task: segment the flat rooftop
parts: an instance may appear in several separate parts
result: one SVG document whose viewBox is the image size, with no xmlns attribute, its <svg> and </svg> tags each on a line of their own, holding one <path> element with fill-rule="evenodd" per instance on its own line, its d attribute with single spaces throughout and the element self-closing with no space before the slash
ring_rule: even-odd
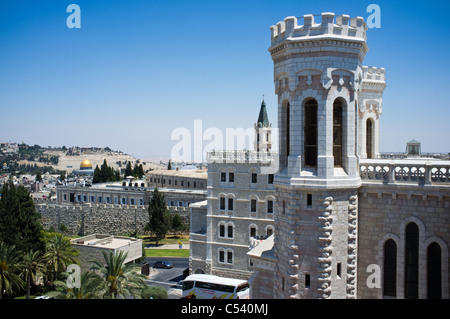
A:
<svg viewBox="0 0 450 319">
<path fill-rule="evenodd" d="M 115 236 L 107 235 L 95 234 L 87 236 L 78 238 L 71 241 L 73 245 L 83 246 L 96 247 L 110 249 L 114 250 L 122 247 L 127 246 L 140 240 L 139 239 L 127 237 Z"/>
<path fill-rule="evenodd" d="M 207 179 L 207 170 L 205 169 L 197 169 L 199 170 L 191 169 L 182 169 L 178 170 L 153 170 L 147 173 L 146 175 L 162 175 L 167 176 L 186 177 L 203 179 Z"/>
</svg>

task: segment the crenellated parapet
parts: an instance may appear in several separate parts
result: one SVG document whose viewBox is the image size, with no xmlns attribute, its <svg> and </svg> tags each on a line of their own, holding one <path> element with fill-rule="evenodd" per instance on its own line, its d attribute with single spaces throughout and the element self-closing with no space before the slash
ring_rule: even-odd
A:
<svg viewBox="0 0 450 319">
<path fill-rule="evenodd" d="M 362 66 L 362 81 L 365 82 L 385 83 L 385 69 L 383 68 L 379 68 L 366 66 Z"/>
<path fill-rule="evenodd" d="M 305 15 L 299 18 L 292 16 L 288 17 L 274 25 L 270 27 L 271 31 L 271 47 L 290 39 L 301 38 L 340 38 L 345 37 L 354 40 L 366 42 L 367 27 L 362 17 L 351 18 L 347 15 L 343 15 L 335 16 L 334 13 L 327 12 L 321 14 L 321 23 L 315 23 L 314 15 L 310 14 Z M 303 25 L 298 25 L 298 19 L 303 19 Z"/>
</svg>

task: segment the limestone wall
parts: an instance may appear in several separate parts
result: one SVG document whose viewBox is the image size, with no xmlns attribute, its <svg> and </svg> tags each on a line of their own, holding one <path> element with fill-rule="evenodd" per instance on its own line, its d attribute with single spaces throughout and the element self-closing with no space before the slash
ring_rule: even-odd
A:
<svg viewBox="0 0 450 319">
<path fill-rule="evenodd" d="M 41 216 L 41 222 L 45 230 L 52 227 L 58 232 L 61 224 L 67 228 L 66 234 L 73 235 L 83 236 L 97 233 L 113 235 L 128 235 L 136 230 L 140 234 L 145 234 L 144 228 L 149 220 L 148 210 L 146 206 L 118 205 L 82 205 L 68 204 L 64 205 L 52 204 L 36 204 L 36 210 Z M 171 213 L 180 215 L 185 226 L 189 227 L 189 209 L 183 208 L 170 208 Z"/>
<path fill-rule="evenodd" d="M 358 257 L 358 298 L 383 298 L 383 281 L 384 243 L 389 239 L 393 239 L 397 247 L 397 259 L 396 298 L 404 298 L 405 240 L 405 228 L 408 223 L 415 222 L 419 229 L 419 298 L 427 298 L 427 248 L 430 243 L 435 242 L 441 247 L 442 255 L 442 298 L 449 298 L 449 291 L 448 266 L 450 262 L 448 251 L 450 240 L 450 194 L 447 187 L 412 187 L 396 185 L 390 186 L 382 185 L 372 186 L 364 186 L 359 190 Z M 367 281 L 374 271 L 367 268 L 372 264 L 379 265 L 381 272 L 380 288 L 373 287 L 369 288 Z"/>
</svg>

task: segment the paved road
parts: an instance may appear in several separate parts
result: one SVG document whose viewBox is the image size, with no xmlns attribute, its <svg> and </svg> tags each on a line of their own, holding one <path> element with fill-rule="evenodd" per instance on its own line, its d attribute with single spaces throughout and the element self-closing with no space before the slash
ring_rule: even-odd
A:
<svg viewBox="0 0 450 319">
<path fill-rule="evenodd" d="M 155 262 L 159 260 L 165 260 L 173 264 L 175 266 L 170 269 L 165 269 L 159 268 L 155 269 L 156 273 L 150 276 L 150 279 L 146 280 L 146 283 L 150 286 L 162 286 L 168 290 L 168 299 L 177 299 L 181 298 L 182 294 L 181 286 L 179 285 L 179 281 L 183 280 L 183 271 L 189 267 L 189 258 L 182 258 L 160 257 L 146 257 L 145 261 L 150 263 L 152 268 Z"/>
</svg>

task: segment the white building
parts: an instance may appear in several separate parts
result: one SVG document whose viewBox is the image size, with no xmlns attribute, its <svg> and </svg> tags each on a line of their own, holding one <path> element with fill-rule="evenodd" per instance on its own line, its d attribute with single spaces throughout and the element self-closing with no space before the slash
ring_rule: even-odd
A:
<svg viewBox="0 0 450 319">
<path fill-rule="evenodd" d="M 271 152 L 271 125 L 268 120 L 265 104 L 263 100 L 257 123 L 255 123 L 255 132 L 256 136 L 255 151 L 213 151 L 208 153 L 208 171 L 207 204 L 191 205 L 191 232 L 190 243 L 191 247 L 190 266 L 191 273 L 205 273 L 223 276 L 248 279 L 251 275 L 252 265 L 246 254 L 251 246 L 257 245 L 258 241 L 273 234 L 274 230 L 273 220 L 275 201 L 274 190 L 275 157 Z"/>
<path fill-rule="evenodd" d="M 380 159 L 379 144 L 379 122 L 382 109 L 382 94 L 385 87 L 385 69 L 362 66 L 364 57 L 368 49 L 366 42 L 366 26 L 362 17 L 351 18 L 346 15 L 336 16 L 332 13 L 321 13 L 321 23 L 315 23 L 313 15 L 305 15 L 301 18 L 288 17 L 270 28 L 272 33 L 270 51 L 274 65 L 275 92 L 278 96 L 278 120 L 280 132 L 280 169 L 275 176 L 277 207 L 274 216 L 276 228 L 273 246 L 265 244 L 260 252 L 249 253 L 254 261 L 252 297 L 260 298 L 449 298 L 448 247 L 450 243 L 450 161 Z M 373 267 L 380 270 L 380 287 L 367 284 Z"/>
<path fill-rule="evenodd" d="M 379 130 L 385 84 L 385 69 L 363 66 L 364 57 L 368 50 L 366 42 L 366 27 L 363 18 L 321 13 L 321 23 L 316 23 L 312 14 L 300 18 L 288 17 L 271 27 L 271 45 L 269 49 L 274 65 L 274 81 L 278 102 L 279 159 L 259 145 L 260 152 L 214 152 L 209 154 L 207 205 L 198 205 L 192 212 L 196 222 L 207 226 L 191 228 L 191 271 L 244 277 L 251 273 L 252 298 L 304 299 L 405 298 L 449 298 L 450 192 L 450 161 L 415 156 L 420 149 L 401 159 L 380 155 Z M 255 247 L 250 242 L 252 224 L 260 231 L 274 226 L 274 234 Z M 380 285 L 368 285 L 374 268 L 378 270 Z M 243 255 L 247 244 L 250 248 L 245 259 Z M 258 211 L 252 212 L 252 203 L 256 203 Z M 273 232 L 262 231 L 257 234 L 269 235 Z"/>
</svg>

